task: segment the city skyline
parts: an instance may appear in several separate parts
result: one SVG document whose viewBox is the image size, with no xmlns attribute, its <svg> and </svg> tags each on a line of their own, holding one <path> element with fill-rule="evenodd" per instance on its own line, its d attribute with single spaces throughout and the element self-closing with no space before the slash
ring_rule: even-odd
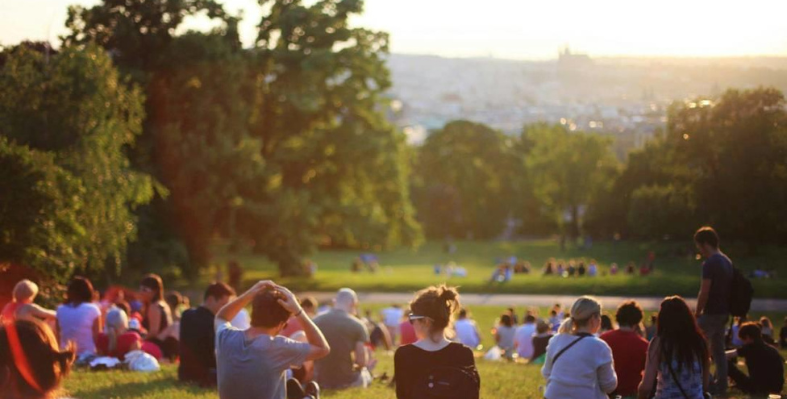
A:
<svg viewBox="0 0 787 399">
<path fill-rule="evenodd" d="M 570 0 L 537 3 L 509 0 L 490 0 L 483 2 L 464 0 L 431 0 L 427 2 L 412 0 L 366 0 L 364 14 L 353 18 L 353 26 L 390 32 L 392 53 L 437 55 L 447 57 L 490 57 L 526 60 L 555 59 L 560 47 L 568 45 L 573 49 L 597 57 L 725 57 L 748 56 L 787 56 L 787 30 L 783 29 L 782 15 L 787 14 L 787 3 L 773 0 L 757 0 L 749 2 L 743 7 L 736 3 L 725 4 L 704 0 L 685 2 L 673 0 L 645 4 L 616 0 L 593 2 Z M 96 5 L 99 0 L 0 0 L 0 44 L 9 45 L 25 40 L 49 40 L 59 45 L 58 36 L 66 33 L 64 26 L 68 4 Z M 244 12 L 244 19 L 241 24 L 241 36 L 245 46 L 251 46 L 256 35 L 255 28 L 263 12 L 256 0 L 220 0 L 231 13 Z M 206 18 L 189 18 L 181 29 L 208 30 L 213 24 Z"/>
</svg>

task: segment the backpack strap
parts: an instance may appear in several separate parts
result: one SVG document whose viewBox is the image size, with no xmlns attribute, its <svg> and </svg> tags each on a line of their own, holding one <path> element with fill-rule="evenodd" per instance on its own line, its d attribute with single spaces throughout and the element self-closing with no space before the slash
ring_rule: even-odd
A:
<svg viewBox="0 0 787 399">
<path fill-rule="evenodd" d="M 552 363 L 553 367 L 554 365 L 561 355 L 573 346 L 583 339 L 591 335 L 589 334 L 581 334 L 578 338 L 573 341 L 556 354 L 552 361 Z"/>
</svg>

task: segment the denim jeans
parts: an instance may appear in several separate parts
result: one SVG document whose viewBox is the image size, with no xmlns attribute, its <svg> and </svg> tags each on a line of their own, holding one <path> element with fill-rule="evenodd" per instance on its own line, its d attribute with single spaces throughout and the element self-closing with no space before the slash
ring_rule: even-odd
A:
<svg viewBox="0 0 787 399">
<path fill-rule="evenodd" d="M 712 379 L 712 390 L 714 394 L 726 394 L 728 386 L 727 378 L 728 374 L 728 365 L 725 353 L 725 338 L 727 323 L 729 318 L 729 314 L 703 314 L 698 320 L 699 325 L 705 334 L 708 341 L 710 350 L 716 369 L 715 378 Z"/>
</svg>

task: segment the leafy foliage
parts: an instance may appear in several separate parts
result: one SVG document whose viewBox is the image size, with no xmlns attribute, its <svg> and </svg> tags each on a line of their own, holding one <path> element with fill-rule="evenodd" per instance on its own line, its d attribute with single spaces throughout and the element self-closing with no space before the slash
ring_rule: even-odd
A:
<svg viewBox="0 0 787 399">
<path fill-rule="evenodd" d="M 123 84 L 105 52 L 94 46 L 83 49 L 65 48 L 57 55 L 46 55 L 22 45 L 6 51 L 0 75 L 0 124 L 7 148 L 6 159 L 25 177 L 15 183 L 28 182 L 30 187 L 17 187 L 6 192 L 14 193 L 12 201 L 31 201 L 28 215 L 18 219 L 15 227 L 4 224 L 5 228 L 31 231 L 32 225 L 44 223 L 47 229 L 33 234 L 29 240 L 13 244 L 25 248 L 26 253 L 51 245 L 58 248 L 52 251 L 50 260 L 66 275 L 65 268 L 74 271 L 101 270 L 107 264 L 119 267 L 128 242 L 136 237 L 135 218 L 132 212 L 134 208 L 149 201 L 153 194 L 153 184 L 149 176 L 132 170 L 125 152 L 139 134 L 143 115 L 141 93 Z M 41 266 L 46 261 L 27 258 L 33 264 Z M 36 242 L 46 234 L 52 242 Z M 36 210 L 43 212 L 42 219 L 37 219 Z M 40 185 L 45 183 L 53 185 L 45 190 Z M 50 256 L 38 250 L 38 257 Z"/>
</svg>

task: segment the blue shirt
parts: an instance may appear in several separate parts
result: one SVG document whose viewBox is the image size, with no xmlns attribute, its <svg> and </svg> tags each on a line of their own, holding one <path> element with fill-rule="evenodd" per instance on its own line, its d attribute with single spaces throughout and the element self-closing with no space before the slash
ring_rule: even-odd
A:
<svg viewBox="0 0 787 399">
<path fill-rule="evenodd" d="M 730 259 L 724 254 L 719 253 L 711 256 L 702 263 L 702 279 L 711 279 L 711 285 L 707 303 L 704 310 L 704 314 L 715 315 L 723 315 L 729 313 L 729 306 L 733 267 Z"/>
</svg>

